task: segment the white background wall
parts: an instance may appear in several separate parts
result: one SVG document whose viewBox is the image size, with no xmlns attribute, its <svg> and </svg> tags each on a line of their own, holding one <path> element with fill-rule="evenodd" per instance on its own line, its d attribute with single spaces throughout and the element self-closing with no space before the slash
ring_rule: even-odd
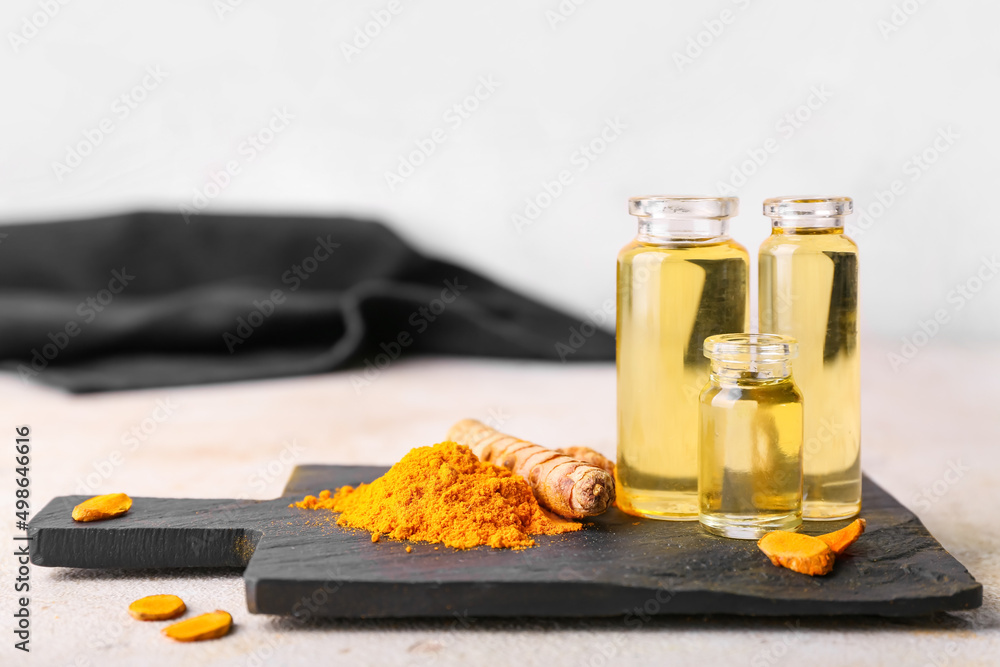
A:
<svg viewBox="0 0 1000 667">
<path fill-rule="evenodd" d="M 583 314 L 614 295 L 614 254 L 635 232 L 624 201 L 636 193 L 718 193 L 722 183 L 733 183 L 744 207 L 733 234 L 754 253 L 769 229 L 759 204 L 768 195 L 818 193 L 852 195 L 867 224 L 854 234 L 862 248 L 862 325 L 867 335 L 909 336 L 940 308 L 950 316 L 939 336 L 978 341 L 1000 336 L 1000 283 L 982 263 L 1000 255 L 1000 223 L 991 199 L 997 187 L 1000 140 L 1000 5 L 991 2 L 918 0 L 643 2 L 525 0 L 491 3 L 448 0 L 337 2 L 262 0 L 113 1 L 5 0 L 0 16 L 3 150 L 0 160 L 0 221 L 19 222 L 141 208 L 193 207 L 198 193 L 215 194 L 205 210 L 365 214 L 382 218 L 424 250 L 468 263 L 516 287 Z M 439 127 L 444 139 L 412 174 L 390 189 L 386 176 Z M 529 225 L 519 227 L 512 218 L 566 169 L 569 183 Z M 243 142 L 266 128 L 276 108 L 295 117 L 261 151 Z M 625 126 L 592 162 L 577 151 L 600 135 L 609 120 Z M 475 93 L 482 77 L 499 84 L 461 120 L 448 110 Z M 392 19 L 355 53 L 347 49 L 374 13 Z M 211 175 L 235 160 L 240 172 L 215 193 Z M 953 290 L 965 284 L 979 290 L 968 300 Z M 77 162 L 68 154 L 83 142 L 87 155 Z M 150 68 L 167 74 L 158 84 L 144 76 Z M 878 204 L 895 182 L 897 193 L 889 205 Z M 144 98 L 131 109 L 121 95 Z"/>
</svg>

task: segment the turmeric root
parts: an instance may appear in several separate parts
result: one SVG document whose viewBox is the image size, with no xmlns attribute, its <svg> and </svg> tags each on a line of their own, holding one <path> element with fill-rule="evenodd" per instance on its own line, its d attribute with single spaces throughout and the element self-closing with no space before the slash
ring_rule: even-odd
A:
<svg viewBox="0 0 1000 667">
<path fill-rule="evenodd" d="M 218 610 L 203 614 L 173 624 L 163 629 L 161 633 L 177 641 L 186 642 L 199 641 L 213 639 L 224 636 L 230 630 L 232 623 L 232 617 L 228 612 Z"/>
<path fill-rule="evenodd" d="M 585 462 L 605 470 L 610 474 L 614 476 L 615 463 L 607 458 L 599 452 L 588 447 L 582 446 L 574 446 L 556 449 L 555 451 L 576 460 Z"/>
<path fill-rule="evenodd" d="M 75 521 L 84 522 L 103 520 L 119 516 L 127 512 L 132 507 L 132 499 L 124 493 L 113 493 L 92 497 L 75 506 L 72 512 L 72 517 Z"/>
<path fill-rule="evenodd" d="M 847 526 L 837 531 L 822 535 L 816 536 L 821 540 L 828 545 L 831 550 L 837 555 L 841 554 L 858 539 L 865 530 L 866 526 L 866 520 L 862 518 L 854 521 Z"/>
<path fill-rule="evenodd" d="M 508 469 L 526 479 L 540 504 L 554 513 L 567 518 L 580 518 L 600 514 L 611 506 L 615 499 L 615 485 L 613 477 L 605 469 L 499 432 L 474 419 L 465 419 L 452 426 L 447 439 L 469 447 L 479 459 Z"/>
<path fill-rule="evenodd" d="M 827 574 L 832 570 L 835 558 L 834 553 L 826 543 L 819 538 L 797 533 L 782 531 L 773 531 L 763 536 L 758 542 L 759 547 L 775 566 L 783 566 L 794 571 L 813 576 Z"/>
<path fill-rule="evenodd" d="M 186 606 L 182 599 L 175 595 L 164 594 L 142 597 L 129 605 L 128 611 L 131 616 L 138 620 L 148 621 L 167 620 L 175 618 L 183 614 L 186 610 Z"/>
</svg>

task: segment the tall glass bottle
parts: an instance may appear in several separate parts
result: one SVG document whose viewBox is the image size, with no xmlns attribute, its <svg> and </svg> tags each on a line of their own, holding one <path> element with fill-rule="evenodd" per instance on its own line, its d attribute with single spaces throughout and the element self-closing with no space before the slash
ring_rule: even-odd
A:
<svg viewBox="0 0 1000 667">
<path fill-rule="evenodd" d="M 815 520 L 833 520 L 855 516 L 861 508 L 860 422 L 860 362 L 858 340 L 858 253 L 856 244 L 844 234 L 844 217 L 853 211 L 850 197 L 784 197 L 765 200 L 763 213 L 772 219 L 772 235 L 761 245 L 759 259 L 759 331 L 791 336 L 799 341 L 799 354 L 795 368 L 796 381 L 804 397 L 803 491 L 803 518 Z"/>
<path fill-rule="evenodd" d="M 738 212 L 738 199 L 720 197 L 649 196 L 629 199 L 629 212 L 638 218 L 638 236 L 618 254 L 617 346 L 618 427 L 617 492 L 619 506 L 626 512 L 652 518 L 674 520 L 696 520 L 698 515 L 698 469 L 699 395 L 709 376 L 709 364 L 702 351 L 705 338 L 711 335 L 744 331 L 748 326 L 748 252 L 728 236 L 728 220 Z"/>
</svg>

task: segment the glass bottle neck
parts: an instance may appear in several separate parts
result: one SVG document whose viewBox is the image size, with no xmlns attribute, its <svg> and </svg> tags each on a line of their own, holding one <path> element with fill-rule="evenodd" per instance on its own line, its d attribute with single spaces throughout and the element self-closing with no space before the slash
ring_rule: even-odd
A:
<svg viewBox="0 0 1000 667">
<path fill-rule="evenodd" d="M 763 360 L 754 360 L 735 362 L 731 360 L 711 359 L 711 381 L 724 385 L 739 384 L 754 384 L 771 383 L 788 378 L 791 374 L 791 359 L 775 360 L 771 359 Z"/>
<path fill-rule="evenodd" d="M 817 217 L 798 216 L 786 218 L 772 218 L 772 234 L 844 234 L 844 221 L 842 217 Z"/>
<path fill-rule="evenodd" d="M 675 242 L 692 243 L 714 243 L 728 238 L 729 219 L 697 218 L 688 218 L 644 217 L 639 219 L 637 240 L 647 243 L 671 243 Z"/>
</svg>

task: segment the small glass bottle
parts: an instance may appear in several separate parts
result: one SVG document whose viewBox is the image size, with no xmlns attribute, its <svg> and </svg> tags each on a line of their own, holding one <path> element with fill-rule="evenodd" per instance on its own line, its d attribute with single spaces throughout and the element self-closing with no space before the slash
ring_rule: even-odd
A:
<svg viewBox="0 0 1000 667">
<path fill-rule="evenodd" d="M 852 212 L 852 199 L 845 197 L 783 197 L 765 200 L 763 213 L 772 219 L 772 235 L 761 245 L 759 257 L 759 330 L 795 337 L 800 346 L 795 368 L 796 381 L 806 399 L 804 416 L 803 487 L 803 517 L 812 520 L 834 520 L 852 517 L 861 510 L 860 417 L 860 361 L 858 339 L 858 248 L 844 233 L 844 217 Z"/>
<path fill-rule="evenodd" d="M 802 397 L 791 376 L 791 360 L 796 354 L 796 342 L 788 337 L 770 334 L 739 333 L 713 336 L 704 341 L 704 354 L 711 359 L 710 379 L 700 396 L 699 521 L 708 532 L 731 538 L 756 539 L 771 530 L 793 530 L 802 523 L 802 446 L 803 410 Z"/>
<path fill-rule="evenodd" d="M 629 212 L 639 219 L 638 236 L 618 254 L 617 357 L 618 424 L 617 493 L 619 507 L 629 513 L 656 519 L 697 520 L 698 397 L 708 377 L 708 363 L 701 351 L 705 337 L 748 328 L 748 253 L 728 235 L 728 219 L 737 213 L 738 199 L 721 197 L 648 196 L 629 199 Z"/>
</svg>

